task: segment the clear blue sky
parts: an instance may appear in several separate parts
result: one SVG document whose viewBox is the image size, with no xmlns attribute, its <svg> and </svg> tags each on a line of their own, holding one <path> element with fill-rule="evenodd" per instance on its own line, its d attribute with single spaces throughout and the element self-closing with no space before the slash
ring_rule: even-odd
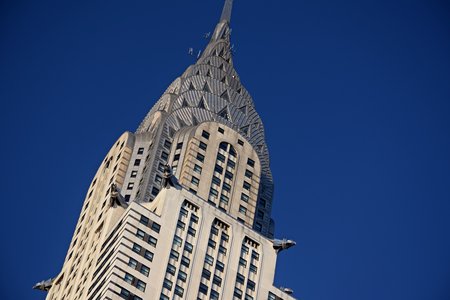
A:
<svg viewBox="0 0 450 300">
<path fill-rule="evenodd" d="M 252 96 L 264 122 L 276 187 L 273 210 L 277 236 L 296 239 L 298 246 L 280 254 L 275 285 L 291 287 L 301 300 L 421 300 L 426 299 L 449 300 L 450 293 L 450 3 L 442 0 L 384 0 L 314 1 L 282 0 L 274 1 L 236 0 L 232 20 L 236 70 Z M 205 44 L 203 33 L 213 30 L 222 6 L 222 0 L 124 1 L 35 1 L 5 0 L 0 2 L 0 85 L 2 140 L 1 154 L 3 215 L 0 222 L 2 245 L 0 251 L 0 299 L 44 299 L 44 292 L 30 290 L 33 283 L 56 275 L 61 267 L 90 181 L 104 155 L 124 130 L 135 130 L 141 120 L 172 80 L 195 60 L 186 54 L 189 47 L 199 48 Z"/>
</svg>

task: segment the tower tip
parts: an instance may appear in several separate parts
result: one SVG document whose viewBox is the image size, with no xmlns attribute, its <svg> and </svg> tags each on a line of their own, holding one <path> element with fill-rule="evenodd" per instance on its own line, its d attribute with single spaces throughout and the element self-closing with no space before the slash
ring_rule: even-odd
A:
<svg viewBox="0 0 450 300">
<path fill-rule="evenodd" d="M 222 12 L 222 14 L 220 20 L 221 22 L 226 21 L 226 22 L 230 22 L 231 18 L 232 7 L 233 5 L 233 0 L 225 0 L 224 6 Z"/>
</svg>

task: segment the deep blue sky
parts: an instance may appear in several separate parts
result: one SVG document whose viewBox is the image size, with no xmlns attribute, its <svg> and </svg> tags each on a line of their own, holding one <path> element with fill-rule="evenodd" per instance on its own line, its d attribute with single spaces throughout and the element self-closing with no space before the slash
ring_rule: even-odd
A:
<svg viewBox="0 0 450 300">
<path fill-rule="evenodd" d="M 397 300 L 450 299 L 450 4 L 442 0 L 384 0 L 316 1 L 292 0 L 264 1 L 236 0 L 232 20 L 236 70 L 252 96 L 264 122 L 276 187 L 273 216 L 276 221 L 276 236 L 296 239 L 298 246 L 280 254 L 275 284 L 293 288 L 297 297 L 303 300 Z M 124 1 L 35 1 L 3 0 L 0 5 L 0 91 L 3 140 L 1 150 L 3 215 L 0 222 L 2 245 L 0 252 L 0 299 L 44 299 L 44 293 L 31 290 L 33 283 L 56 275 L 61 268 L 89 183 L 104 155 L 124 130 L 133 131 L 172 80 L 195 60 L 186 54 L 189 47 L 199 48 L 206 44 L 201 35 L 213 29 L 221 10 L 222 0 Z"/>
</svg>

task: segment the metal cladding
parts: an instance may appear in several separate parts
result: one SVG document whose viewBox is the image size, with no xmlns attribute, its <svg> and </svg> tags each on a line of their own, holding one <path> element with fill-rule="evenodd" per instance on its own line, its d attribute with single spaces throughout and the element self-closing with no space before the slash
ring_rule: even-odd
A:
<svg viewBox="0 0 450 300">
<path fill-rule="evenodd" d="M 230 41 L 231 30 L 229 24 L 232 2 L 228 0 L 225 4 L 220 21 L 217 25 L 209 43 L 194 65 L 189 66 L 186 71 L 171 84 L 146 116 L 136 131 L 137 134 L 150 133 L 158 144 L 154 146 L 162 149 L 164 137 L 173 137 L 174 133 L 183 128 L 197 125 L 203 122 L 208 122 L 212 121 L 220 123 L 234 129 L 246 138 L 256 151 L 261 162 L 261 186 L 258 197 L 264 199 L 267 204 L 265 207 L 260 207 L 269 217 L 271 213 L 271 205 L 273 193 L 273 180 L 269 164 L 269 153 L 265 141 L 263 123 L 255 109 L 253 101 L 249 93 L 241 83 L 238 75 L 234 68 L 232 58 L 232 47 Z M 136 201 L 142 202 L 151 200 L 148 190 L 145 197 Z M 269 219 L 264 225 L 267 233 L 269 227 L 274 226 Z M 156 160 L 153 163 L 152 172 L 155 172 L 160 161 Z"/>
</svg>

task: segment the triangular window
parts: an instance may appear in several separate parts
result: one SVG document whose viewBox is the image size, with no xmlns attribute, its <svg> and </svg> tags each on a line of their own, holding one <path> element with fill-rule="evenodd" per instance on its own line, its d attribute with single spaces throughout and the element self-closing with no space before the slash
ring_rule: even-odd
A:
<svg viewBox="0 0 450 300">
<path fill-rule="evenodd" d="M 222 47 L 222 51 L 221 49 L 219 56 L 223 57 L 224 53 L 224 49 Z"/>
<path fill-rule="evenodd" d="M 211 73 L 210 70 L 208 70 L 206 75 L 207 77 L 211 77 Z"/>
<path fill-rule="evenodd" d="M 196 70 L 198 71 L 194 74 L 196 75 L 200 75 L 200 70 Z"/>
<path fill-rule="evenodd" d="M 219 69 L 223 70 L 224 72 L 225 70 L 225 68 L 223 64 L 222 63 L 219 67 Z"/>
<path fill-rule="evenodd" d="M 239 110 L 246 115 L 247 115 L 247 106 L 245 105 L 241 107 L 240 106 Z"/>
<path fill-rule="evenodd" d="M 183 98 L 181 106 L 184 107 L 188 107 L 189 106 L 186 100 Z"/>
<path fill-rule="evenodd" d="M 220 97 L 228 101 L 230 100 L 229 95 L 227 90 L 225 90 L 221 95 Z"/>
<path fill-rule="evenodd" d="M 205 109 L 206 109 L 206 106 L 204 98 L 202 97 L 200 100 L 199 105 L 198 103 L 198 108 Z"/>
<path fill-rule="evenodd" d="M 189 86 L 189 90 L 195 90 L 195 88 L 192 82 L 191 82 Z"/>
<path fill-rule="evenodd" d="M 225 108 L 221 110 L 221 111 L 217 114 L 221 117 L 225 119 L 230 120 L 229 116 L 228 109 L 226 106 Z"/>
<path fill-rule="evenodd" d="M 226 84 L 227 83 L 227 79 L 225 75 L 221 80 L 222 83 Z"/>
<path fill-rule="evenodd" d="M 181 118 L 177 117 L 178 122 L 180 127 L 185 127 L 186 125 L 186 124 Z"/>
<path fill-rule="evenodd" d="M 203 88 L 203 91 L 207 92 L 211 92 L 211 90 L 207 82 L 205 82 L 205 84 Z"/>
<path fill-rule="evenodd" d="M 192 118 L 192 124 L 195 126 L 199 124 L 199 123 L 196 117 L 193 115 Z"/>
<path fill-rule="evenodd" d="M 207 65 L 211 65 L 211 63 L 209 59 L 207 62 Z"/>
<path fill-rule="evenodd" d="M 237 89 L 237 93 L 241 94 L 242 90 L 243 89 L 239 88 Z"/>
<path fill-rule="evenodd" d="M 240 129 L 245 135 L 249 136 L 249 130 L 250 126 L 248 125 L 245 126 L 240 128 Z"/>
</svg>

